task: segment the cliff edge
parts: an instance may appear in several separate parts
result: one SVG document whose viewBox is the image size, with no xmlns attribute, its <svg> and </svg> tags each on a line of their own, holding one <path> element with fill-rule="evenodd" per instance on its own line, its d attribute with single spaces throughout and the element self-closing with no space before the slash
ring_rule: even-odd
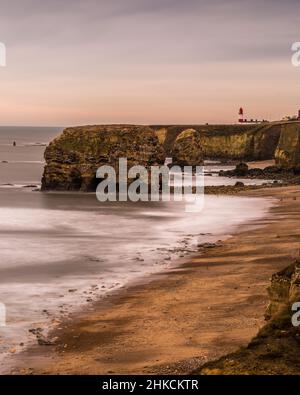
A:
<svg viewBox="0 0 300 395">
<path fill-rule="evenodd" d="M 266 317 L 267 323 L 259 332 L 255 338 L 251 341 L 247 347 L 241 349 L 234 353 L 223 357 L 216 361 L 209 362 L 193 373 L 204 375 L 287 375 L 293 374 L 294 375 L 300 375 L 300 326 L 292 326 L 292 306 L 294 302 L 300 302 L 300 260 L 295 262 L 284 270 L 272 276 L 271 284 L 268 290 L 270 302 L 266 312 Z"/>
</svg>

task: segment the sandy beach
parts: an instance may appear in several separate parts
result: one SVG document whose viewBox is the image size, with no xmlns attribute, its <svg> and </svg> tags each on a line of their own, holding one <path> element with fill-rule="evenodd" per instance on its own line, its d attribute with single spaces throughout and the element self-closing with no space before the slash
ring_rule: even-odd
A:
<svg viewBox="0 0 300 395">
<path fill-rule="evenodd" d="M 300 226 L 299 218 L 300 192 L 299 186 L 246 191 L 247 195 L 277 199 L 266 218 L 240 227 L 238 232 L 232 237 L 213 248 L 206 248 L 196 257 L 190 260 L 178 269 L 151 277 L 151 281 L 133 286 L 94 304 L 92 308 L 74 316 L 49 335 L 54 345 L 34 346 L 18 355 L 13 373 L 34 374 L 153 374 L 159 373 L 170 374 L 183 374 L 193 371 L 204 363 L 236 350 L 241 346 L 246 345 L 264 323 L 264 313 L 268 303 L 267 288 L 271 274 L 290 264 L 294 257 L 298 255 Z"/>
</svg>

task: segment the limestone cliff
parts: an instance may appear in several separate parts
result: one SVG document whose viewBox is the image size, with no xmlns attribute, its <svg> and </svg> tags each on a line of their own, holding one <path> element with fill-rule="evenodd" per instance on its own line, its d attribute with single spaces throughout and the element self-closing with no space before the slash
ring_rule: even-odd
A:
<svg viewBox="0 0 300 395">
<path fill-rule="evenodd" d="M 300 326 L 293 326 L 291 318 L 293 314 L 292 308 L 293 302 L 300 302 L 300 264 L 298 259 L 296 262 L 284 270 L 274 275 L 271 280 L 271 284 L 268 290 L 270 299 L 270 303 L 266 312 L 266 318 L 268 322 L 259 332 L 249 345 L 232 354 L 225 356 L 218 360 L 206 364 L 194 373 L 199 374 L 262 374 L 300 374 Z"/>
<path fill-rule="evenodd" d="M 184 165 L 200 165 L 204 159 L 233 160 L 263 160 L 276 158 L 278 166 L 293 168 L 300 166 L 300 122 L 277 122 L 257 125 L 190 125 L 156 126 L 114 125 L 88 126 L 68 128 L 46 148 L 45 156 L 46 164 L 42 181 L 42 189 L 93 191 L 96 187 L 95 173 L 98 167 L 105 164 L 116 166 L 119 157 L 128 157 L 128 165 L 139 164 L 147 167 L 156 164 L 163 164 L 166 157 L 173 157 L 173 163 Z"/>
<path fill-rule="evenodd" d="M 271 284 L 268 290 L 270 301 L 266 313 L 266 320 L 272 320 L 281 319 L 285 317 L 290 321 L 291 313 L 291 308 L 292 304 L 296 302 L 300 302 L 300 260 L 295 260 L 297 261 L 285 269 L 273 275 L 271 280 Z"/>
<path fill-rule="evenodd" d="M 179 135 L 186 130 L 194 130 L 197 135 L 197 142 L 201 147 L 203 157 L 207 159 L 222 159 L 226 160 L 233 159 L 253 160 L 268 159 L 274 158 L 274 153 L 278 143 L 281 131 L 281 124 L 271 123 L 270 124 L 252 125 L 198 125 L 166 126 L 151 126 L 155 131 L 164 147 L 166 152 L 170 157 L 174 152 L 174 145 Z"/>
<path fill-rule="evenodd" d="M 46 164 L 42 180 L 42 190 L 67 190 L 94 191 L 97 185 L 96 172 L 99 167 L 103 165 L 109 165 L 113 166 L 118 174 L 118 159 L 125 157 L 128 161 L 128 167 L 135 165 L 141 165 L 147 168 L 152 165 L 163 164 L 165 157 L 164 151 L 152 129 L 144 126 L 118 125 L 112 125 L 104 126 L 86 126 L 70 128 L 65 129 L 62 134 L 50 143 L 45 152 L 45 156 Z"/>
<path fill-rule="evenodd" d="M 278 145 L 275 153 L 276 165 L 286 168 L 291 168 L 300 166 L 300 122 L 290 122 L 281 125 L 282 129 Z"/>
</svg>

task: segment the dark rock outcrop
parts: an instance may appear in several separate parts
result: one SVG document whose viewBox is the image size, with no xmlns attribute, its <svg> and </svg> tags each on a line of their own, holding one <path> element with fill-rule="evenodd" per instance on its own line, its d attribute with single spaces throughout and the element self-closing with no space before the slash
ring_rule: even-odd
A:
<svg viewBox="0 0 300 395">
<path fill-rule="evenodd" d="M 249 168 L 247 164 L 242 162 L 243 163 L 238 164 L 236 167 L 235 171 L 236 175 L 240 177 L 245 176 L 246 176 L 249 170 Z"/>
<path fill-rule="evenodd" d="M 281 168 L 277 166 L 269 166 L 263 169 L 259 168 L 249 168 L 247 164 L 242 162 L 237 165 L 235 169 L 226 171 L 222 170 L 219 173 L 220 176 L 227 177 L 241 177 L 249 179 L 254 179 L 279 180 L 295 184 L 298 184 L 297 179 L 298 181 L 299 177 L 295 171 L 295 169 L 289 169 Z"/>
</svg>

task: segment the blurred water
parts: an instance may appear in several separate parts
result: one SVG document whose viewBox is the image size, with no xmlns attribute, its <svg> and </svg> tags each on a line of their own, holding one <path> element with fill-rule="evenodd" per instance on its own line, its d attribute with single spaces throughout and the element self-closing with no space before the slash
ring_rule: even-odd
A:
<svg viewBox="0 0 300 395">
<path fill-rule="evenodd" d="M 61 132 L 62 128 L 42 127 L 0 127 L 0 185 L 10 183 L 18 185 L 39 183 L 42 175 L 44 160 L 43 154 L 47 143 Z M 14 141 L 17 146 L 12 146 Z"/>
</svg>

